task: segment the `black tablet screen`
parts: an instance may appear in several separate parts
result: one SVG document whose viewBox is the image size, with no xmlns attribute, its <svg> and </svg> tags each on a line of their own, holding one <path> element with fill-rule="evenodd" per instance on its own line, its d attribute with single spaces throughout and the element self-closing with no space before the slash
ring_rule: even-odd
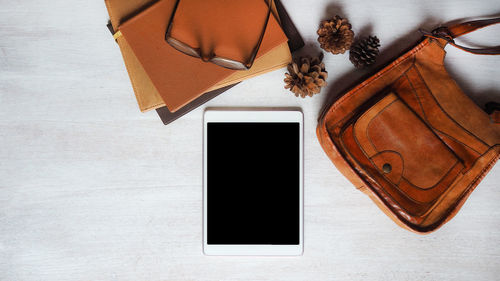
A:
<svg viewBox="0 0 500 281">
<path fill-rule="evenodd" d="M 300 228 L 299 222 L 300 200 L 300 123 L 216 123 L 208 122 L 207 127 L 207 244 L 251 244 L 298 245 Z"/>
</svg>

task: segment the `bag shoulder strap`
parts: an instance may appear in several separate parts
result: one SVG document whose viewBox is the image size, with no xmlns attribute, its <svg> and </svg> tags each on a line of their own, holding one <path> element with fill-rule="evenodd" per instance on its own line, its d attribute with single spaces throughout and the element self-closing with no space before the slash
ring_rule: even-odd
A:
<svg viewBox="0 0 500 281">
<path fill-rule="evenodd" d="M 482 55 L 500 55 L 500 46 L 485 48 L 470 48 L 459 45 L 455 43 L 454 39 L 461 36 L 482 28 L 492 25 L 500 23 L 500 18 L 492 18 L 494 19 L 479 20 L 456 24 L 449 27 L 440 27 L 436 29 L 431 32 L 420 30 L 425 36 L 434 38 L 438 39 L 442 39 L 446 40 L 448 44 L 470 53 Z"/>
<path fill-rule="evenodd" d="M 500 23 L 500 18 L 495 18 L 491 19 L 479 20 L 456 24 L 449 27 L 440 27 L 430 32 L 419 30 L 424 36 L 438 39 L 442 39 L 446 41 L 446 43 L 465 51 L 473 54 L 486 55 L 500 55 L 500 46 L 485 48 L 470 48 L 459 45 L 455 43 L 454 39 L 461 36 L 482 28 L 492 25 Z M 491 102 L 486 105 L 486 111 L 490 116 L 491 122 L 500 125 L 500 103 Z"/>
</svg>

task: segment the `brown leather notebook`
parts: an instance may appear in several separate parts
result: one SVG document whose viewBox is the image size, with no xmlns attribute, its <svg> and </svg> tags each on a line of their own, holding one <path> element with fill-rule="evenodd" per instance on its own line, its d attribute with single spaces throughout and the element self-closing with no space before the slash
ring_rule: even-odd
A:
<svg viewBox="0 0 500 281">
<path fill-rule="evenodd" d="M 143 112 L 166 106 L 141 64 L 138 60 L 130 46 L 122 36 L 116 36 L 115 39 L 120 48 L 139 108 Z M 251 69 L 247 71 L 238 71 L 211 87 L 210 91 L 230 85 L 260 74 L 280 68 L 288 64 L 291 60 L 290 50 L 288 44 L 284 43 L 262 56 L 256 59 Z M 157 1 L 153 0 L 104 0 L 109 13 L 110 19 L 108 27 L 113 35 L 120 24 L 126 21 L 142 11 Z M 273 15 L 279 21 L 279 14 L 282 14 L 275 9 L 280 4 L 276 1 L 272 8 Z"/>
<path fill-rule="evenodd" d="M 123 37 L 118 37 L 116 40 L 120 48 L 140 110 L 144 112 L 152 109 L 156 109 L 157 113 L 165 126 L 229 89 L 235 85 L 227 84 L 229 82 L 237 83 L 249 77 L 246 76 L 256 73 L 262 73 L 273 69 L 268 67 L 275 65 L 278 67 L 289 63 L 289 59 L 286 54 L 292 51 L 296 51 L 304 46 L 304 42 L 299 33 L 282 4 L 279 0 L 274 0 L 273 15 L 279 20 L 284 31 L 289 40 L 285 47 L 281 45 L 256 60 L 252 69 L 246 72 L 244 77 L 238 77 L 240 73 L 237 72 L 218 83 L 219 84 L 228 86 L 205 93 L 182 108 L 175 112 L 170 112 L 166 106 L 128 44 Z M 156 1 L 153 0 L 130 0 L 126 1 L 118 0 L 105 0 L 110 18 L 108 25 L 111 34 L 115 34 L 115 28 Z M 259 65 L 263 65 L 263 69 L 259 68 Z M 278 61 L 281 56 L 282 62 Z M 239 80 L 234 80 L 234 78 L 239 78 Z"/>
<path fill-rule="evenodd" d="M 133 50 L 147 74 L 171 111 L 175 111 L 197 98 L 218 82 L 236 71 L 225 69 L 210 63 L 204 63 L 199 59 L 187 56 L 174 49 L 165 42 L 164 37 L 167 25 L 176 0 L 162 0 L 145 9 L 145 10 L 119 26 L 120 31 Z M 271 17 L 257 57 L 259 57 L 288 40 L 275 18 Z M 266 13 L 267 6 L 264 1 L 256 1 L 256 7 L 263 10 L 256 13 Z"/>
<path fill-rule="evenodd" d="M 193 110 L 231 88 L 238 84 L 235 84 L 208 92 L 202 95 L 187 105 L 175 112 L 172 112 L 165 106 L 156 109 L 157 113 L 164 124 L 167 125 Z M 304 41 L 280 0 L 274 0 L 282 28 L 288 38 L 288 46 L 292 52 L 296 51 L 305 45 Z"/>
</svg>

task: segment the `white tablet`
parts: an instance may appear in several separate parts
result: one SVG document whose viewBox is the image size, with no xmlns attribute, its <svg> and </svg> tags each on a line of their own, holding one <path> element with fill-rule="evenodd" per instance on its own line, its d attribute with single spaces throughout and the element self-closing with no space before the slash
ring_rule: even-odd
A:
<svg viewBox="0 0 500 281">
<path fill-rule="evenodd" d="M 206 110 L 204 117 L 204 130 L 203 233 L 203 250 L 206 255 L 301 255 L 303 251 L 303 114 L 299 111 L 257 111 Z"/>
</svg>

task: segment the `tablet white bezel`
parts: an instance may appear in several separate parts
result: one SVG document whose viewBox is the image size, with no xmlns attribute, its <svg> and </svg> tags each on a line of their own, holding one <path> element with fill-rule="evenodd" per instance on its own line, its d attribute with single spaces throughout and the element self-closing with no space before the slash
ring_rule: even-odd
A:
<svg viewBox="0 0 500 281">
<path fill-rule="evenodd" d="M 303 116 L 302 112 L 294 110 L 286 111 L 248 110 L 241 111 L 233 110 L 207 110 L 204 114 L 203 155 L 203 251 L 205 255 L 302 255 L 303 251 Z M 299 148 L 299 210 L 299 245 L 211 245 L 207 244 L 207 200 L 206 196 L 207 192 L 207 124 L 210 122 L 223 122 L 227 123 L 246 122 L 260 122 L 264 123 L 277 122 L 284 123 L 288 122 L 293 123 L 299 123 Z"/>
</svg>

